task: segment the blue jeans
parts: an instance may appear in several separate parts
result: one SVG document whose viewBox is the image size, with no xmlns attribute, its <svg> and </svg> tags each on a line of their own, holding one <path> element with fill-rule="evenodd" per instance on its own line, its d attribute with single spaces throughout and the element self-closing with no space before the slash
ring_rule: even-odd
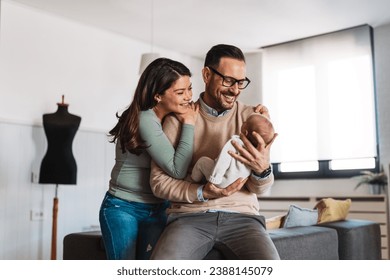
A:
<svg viewBox="0 0 390 280">
<path fill-rule="evenodd" d="M 156 243 L 166 224 L 166 216 L 165 211 L 168 206 L 168 202 L 157 204 L 130 202 L 117 198 L 107 192 L 102 203 L 99 214 L 99 219 L 104 243 L 106 251 L 107 258 L 112 260 L 119 259 L 149 259 Z"/>
</svg>

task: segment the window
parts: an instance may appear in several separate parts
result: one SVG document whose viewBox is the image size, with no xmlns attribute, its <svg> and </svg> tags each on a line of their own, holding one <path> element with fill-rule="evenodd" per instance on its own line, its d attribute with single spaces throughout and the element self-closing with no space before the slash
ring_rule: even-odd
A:
<svg viewBox="0 0 390 280">
<path fill-rule="evenodd" d="M 358 174 L 362 170 L 378 170 L 378 156 L 372 48 L 372 30 L 369 25 L 358 27 L 263 48 L 263 102 L 269 109 L 275 128 L 279 135 L 272 148 L 271 156 L 276 178 L 347 177 Z"/>
</svg>

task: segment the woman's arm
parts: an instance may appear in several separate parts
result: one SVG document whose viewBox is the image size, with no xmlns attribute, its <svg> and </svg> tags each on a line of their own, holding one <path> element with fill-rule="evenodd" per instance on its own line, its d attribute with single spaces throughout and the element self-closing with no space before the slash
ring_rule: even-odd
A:
<svg viewBox="0 0 390 280">
<path fill-rule="evenodd" d="M 181 136 L 177 148 L 175 149 L 163 131 L 159 119 L 155 116 L 153 112 L 147 111 L 143 111 L 140 115 L 140 135 L 149 147 L 145 150 L 148 152 L 152 159 L 159 166 L 167 173 L 171 176 L 178 179 L 182 179 L 185 177 L 192 158 L 194 137 L 194 125 L 187 124 L 183 124 L 181 128 Z"/>
</svg>

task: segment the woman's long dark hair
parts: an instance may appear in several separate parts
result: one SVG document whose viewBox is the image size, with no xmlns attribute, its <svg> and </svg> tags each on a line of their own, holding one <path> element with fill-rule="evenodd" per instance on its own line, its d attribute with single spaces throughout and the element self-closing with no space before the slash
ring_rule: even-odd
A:
<svg viewBox="0 0 390 280">
<path fill-rule="evenodd" d="M 191 76 L 191 72 L 186 66 L 179 62 L 166 58 L 158 58 L 148 65 L 141 76 L 134 94 L 133 100 L 129 107 L 120 115 L 116 113 L 118 121 L 114 128 L 109 131 L 109 135 L 112 136 L 111 142 L 119 141 L 123 154 L 126 150 L 131 153 L 139 155 L 147 146 L 144 140 L 140 138 L 139 129 L 139 117 L 140 111 L 145 111 L 154 107 L 158 103 L 154 98 L 156 94 L 163 95 L 167 89 L 171 87 L 174 82 L 178 80 L 182 76 Z"/>
</svg>

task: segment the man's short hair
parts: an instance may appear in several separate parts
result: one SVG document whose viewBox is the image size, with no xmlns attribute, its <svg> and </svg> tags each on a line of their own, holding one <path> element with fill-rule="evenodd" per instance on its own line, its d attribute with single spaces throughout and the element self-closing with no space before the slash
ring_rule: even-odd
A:
<svg viewBox="0 0 390 280">
<path fill-rule="evenodd" d="M 235 59 L 246 62 L 245 61 L 245 57 L 243 53 L 239 48 L 232 45 L 223 44 L 219 44 L 214 46 L 207 52 L 204 65 L 205 67 L 208 66 L 217 67 L 219 64 L 221 58 L 226 57 Z"/>
</svg>

